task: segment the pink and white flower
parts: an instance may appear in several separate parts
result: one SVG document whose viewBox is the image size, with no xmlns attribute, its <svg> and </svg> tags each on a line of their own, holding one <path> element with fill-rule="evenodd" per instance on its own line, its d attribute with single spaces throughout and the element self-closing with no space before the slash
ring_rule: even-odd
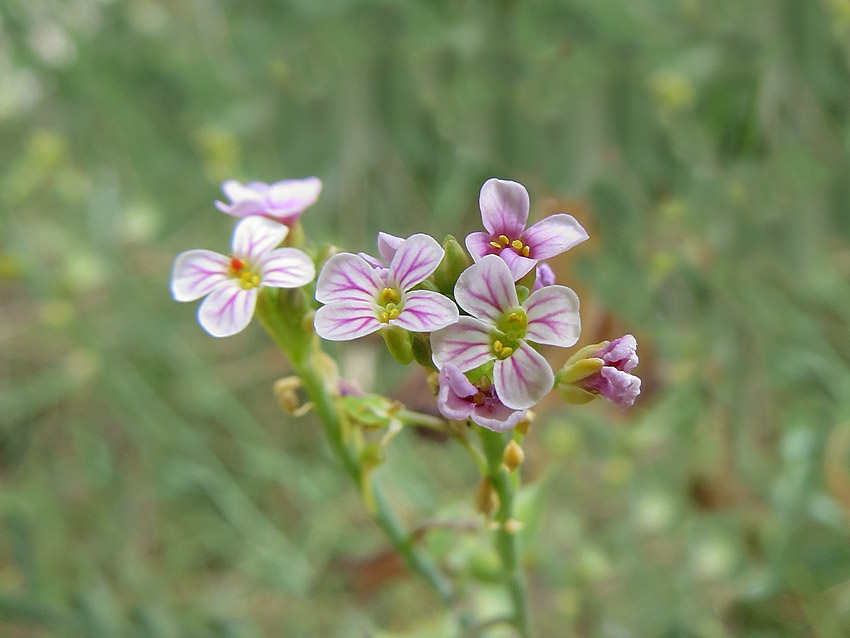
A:
<svg viewBox="0 0 850 638">
<path fill-rule="evenodd" d="M 470 419 L 477 424 L 488 429 L 501 432 L 511 429 L 525 417 L 526 410 L 514 410 L 505 406 L 496 394 L 488 377 L 484 375 L 474 384 L 455 366 L 449 363 L 440 370 L 439 377 L 438 407 L 442 415 L 448 419 L 459 420 Z"/>
<path fill-rule="evenodd" d="M 316 202 L 322 189 L 322 181 L 315 176 L 302 179 L 286 180 L 268 184 L 261 182 L 251 182 L 243 184 L 235 180 L 225 181 L 222 185 L 223 192 L 231 201 L 230 205 L 219 201 L 215 202 L 216 207 L 223 212 L 237 217 L 262 216 L 276 220 L 291 227 L 300 217 L 304 210 Z"/>
<path fill-rule="evenodd" d="M 601 359 L 603 365 L 599 371 L 581 380 L 580 387 L 594 394 L 598 394 L 616 404 L 623 410 L 631 406 L 640 392 L 641 379 L 629 373 L 640 362 L 636 352 L 637 344 L 634 335 L 628 334 L 607 343 L 600 348 L 590 353 L 588 357 Z"/>
<path fill-rule="evenodd" d="M 186 251 L 177 256 L 172 270 L 171 288 L 174 299 L 183 303 L 205 297 L 198 310 L 198 320 L 201 326 L 213 336 L 222 337 L 238 333 L 248 325 L 254 313 L 258 292 L 264 286 L 280 288 L 297 288 L 310 282 L 315 277 L 315 268 L 311 259 L 303 252 L 294 248 L 276 248 L 288 234 L 287 226 L 261 216 L 249 216 L 236 225 L 232 241 L 232 251 L 229 256 L 202 249 Z"/>
<path fill-rule="evenodd" d="M 356 253 L 362 258 L 385 276 L 388 269 L 388 265 L 392 260 L 395 254 L 405 239 L 383 232 L 379 232 L 377 240 L 378 250 L 381 260 L 367 253 L 362 252 Z"/>
<path fill-rule="evenodd" d="M 440 369 L 451 363 L 464 373 L 494 360 L 492 378 L 496 394 L 505 406 L 517 410 L 530 408 L 553 388 L 554 375 L 547 361 L 531 344 L 545 344 L 566 347 L 574 345 L 580 334 L 579 299 L 571 289 L 561 286 L 548 286 L 532 293 L 523 303 L 519 304 L 513 277 L 507 264 L 496 255 L 486 255 L 460 275 L 454 290 L 457 304 L 472 316 L 461 317 L 457 323 L 431 334 L 431 343 L 434 363 Z"/>
<path fill-rule="evenodd" d="M 411 290 L 426 279 L 437 269 L 445 250 L 432 238 L 423 234 L 415 234 L 403 241 L 394 253 L 387 269 L 378 269 L 361 257 L 350 253 L 339 253 L 328 260 L 318 277 L 315 298 L 324 305 L 317 310 L 314 321 L 315 332 L 325 340 L 338 341 L 356 339 L 375 332 L 383 328 L 396 326 L 411 332 L 429 332 L 443 328 L 457 321 L 459 313 L 454 303 L 439 293 L 426 290 Z"/>
<path fill-rule="evenodd" d="M 530 205 L 528 193 L 524 186 L 516 182 L 491 178 L 482 187 L 479 200 L 483 224 L 487 232 L 475 232 L 466 237 L 466 246 L 475 261 L 481 260 L 485 255 L 498 254 L 508 265 L 515 281 L 527 274 L 540 260 L 550 258 L 564 252 L 587 239 L 588 234 L 578 221 L 570 215 L 564 213 L 549 216 L 526 229 Z"/>
</svg>

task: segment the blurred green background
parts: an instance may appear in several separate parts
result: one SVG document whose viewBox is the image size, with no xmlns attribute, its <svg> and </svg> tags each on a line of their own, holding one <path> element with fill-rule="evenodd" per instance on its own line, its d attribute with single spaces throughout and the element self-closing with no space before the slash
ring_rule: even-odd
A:
<svg viewBox="0 0 850 638">
<path fill-rule="evenodd" d="M 227 249 L 233 221 L 212 207 L 224 178 L 271 180 L 317 175 L 325 181 L 323 196 L 303 217 L 310 237 L 372 252 L 376 231 L 464 235 L 479 228 L 478 188 L 491 175 L 521 181 L 531 192 L 533 217 L 567 210 L 589 228 L 591 239 L 554 263 L 560 279 L 583 297 L 584 344 L 634 331 L 639 340 L 644 393 L 629 413 L 598 402 L 580 408 L 547 402 L 527 441 L 525 512 L 532 607 L 541 637 L 850 636 L 850 0 L 419 0 L 5 0 L 0 6 L 0 624 L 2 636 L 295 636 L 451 636 L 436 599 L 397 565 L 331 456 L 312 417 L 286 418 L 270 393 L 272 382 L 288 370 L 258 325 L 224 341 L 208 337 L 194 321 L 195 304 L 174 304 L 167 287 L 173 257 L 186 248 Z M 477 521 L 470 506 L 477 473 L 460 449 L 408 433 L 397 438 L 378 476 L 410 525 L 435 517 Z M 439 558 L 465 582 L 472 606 L 495 609 L 504 602 L 486 580 L 490 557 L 477 549 L 477 531 L 433 535 Z M 346 374 L 417 406 L 428 393 L 416 376 L 402 382 L 375 341 L 338 349 Z"/>
</svg>

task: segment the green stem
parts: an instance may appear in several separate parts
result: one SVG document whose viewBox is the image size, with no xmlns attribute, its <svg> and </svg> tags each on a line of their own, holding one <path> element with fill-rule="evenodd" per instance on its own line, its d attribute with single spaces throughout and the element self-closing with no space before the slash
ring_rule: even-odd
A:
<svg viewBox="0 0 850 638">
<path fill-rule="evenodd" d="M 334 401 L 316 364 L 315 357 L 320 351 L 316 343 L 316 336 L 302 325 L 303 313 L 295 312 L 296 308 L 281 308 L 275 295 L 261 294 L 258 300 L 257 311 L 262 324 L 275 342 L 289 358 L 295 371 L 301 379 L 305 391 L 312 401 L 314 411 L 321 423 L 331 447 L 347 473 L 361 491 L 368 489 L 370 493 L 371 513 L 392 544 L 413 571 L 421 576 L 436 593 L 445 607 L 450 607 L 454 600 L 453 587 L 430 556 L 419 546 L 397 518 L 382 491 L 369 480 L 357 454 L 345 441 L 343 423 Z"/>
<path fill-rule="evenodd" d="M 531 638 L 531 633 L 526 583 L 522 572 L 519 534 L 507 522 L 513 520 L 516 486 L 502 460 L 502 456 L 505 446 L 505 440 L 503 434 L 479 427 L 479 432 L 487 462 L 487 476 L 498 495 L 500 505 L 494 519 L 498 526 L 495 532 L 495 547 L 501 559 L 504 581 L 513 602 L 514 612 L 512 620 L 522 638 Z"/>
</svg>

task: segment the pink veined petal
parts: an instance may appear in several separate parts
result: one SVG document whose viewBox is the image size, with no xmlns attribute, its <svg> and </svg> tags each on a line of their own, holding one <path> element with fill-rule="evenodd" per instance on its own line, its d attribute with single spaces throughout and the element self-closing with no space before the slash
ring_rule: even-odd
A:
<svg viewBox="0 0 850 638">
<path fill-rule="evenodd" d="M 483 224 L 489 233 L 496 236 L 504 234 L 511 239 L 518 239 L 524 229 L 528 216 L 530 203 L 528 193 L 524 186 L 516 182 L 491 178 L 485 182 L 480 192 L 479 201 Z"/>
<path fill-rule="evenodd" d="M 287 235 L 289 231 L 288 227 L 280 223 L 261 216 L 252 215 L 241 220 L 235 227 L 232 243 L 232 250 L 234 255 L 250 262 L 258 261 L 265 254 L 280 244 Z"/>
<path fill-rule="evenodd" d="M 326 262 L 319 275 L 316 286 L 316 299 L 323 304 L 338 301 L 359 301 L 373 303 L 385 284 L 380 275 L 365 260 L 358 256 L 350 253 L 340 253 L 333 256 Z"/>
<path fill-rule="evenodd" d="M 220 284 L 228 279 L 230 258 L 209 250 L 196 249 L 180 253 L 175 260 L 172 272 L 171 287 L 173 298 L 177 301 L 185 302 L 195 300 L 209 293 Z"/>
<path fill-rule="evenodd" d="M 322 181 L 315 176 L 302 179 L 288 180 L 276 182 L 269 187 L 267 198 L 269 206 L 267 214 L 277 218 L 289 220 L 302 212 L 317 201 L 322 189 Z"/>
<path fill-rule="evenodd" d="M 497 395 L 506 406 L 519 410 L 531 408 L 536 404 L 552 389 L 554 382 L 554 375 L 548 363 L 543 356 L 526 343 L 521 341 L 518 349 L 510 357 L 495 362 L 493 372 L 493 380 Z"/>
<path fill-rule="evenodd" d="M 377 245 L 379 253 L 387 264 L 391 263 L 398 249 L 404 241 L 404 238 L 399 237 L 383 232 L 378 233 Z"/>
<path fill-rule="evenodd" d="M 555 284 L 556 278 L 555 274 L 551 267 L 545 263 L 541 263 L 537 265 L 535 280 L 532 288 L 532 292 L 536 291 L 546 286 L 550 286 Z"/>
<path fill-rule="evenodd" d="M 382 269 L 388 271 L 387 265 L 380 260 L 364 252 L 358 252 L 357 255 L 371 266 L 377 269 Z"/>
<path fill-rule="evenodd" d="M 641 379 L 635 376 L 612 367 L 606 366 L 601 369 L 601 375 L 610 382 L 610 389 L 608 393 L 603 393 L 604 397 L 617 404 L 622 410 L 632 406 L 635 400 L 640 393 L 641 383 Z"/>
<path fill-rule="evenodd" d="M 439 293 L 430 291 L 418 290 L 404 293 L 402 310 L 397 318 L 390 320 L 390 324 L 412 332 L 432 332 L 446 327 L 457 322 L 459 315 L 456 305 L 451 300 Z"/>
<path fill-rule="evenodd" d="M 579 309 L 579 299 L 575 292 L 569 288 L 557 285 L 542 288 L 532 293 L 522 305 L 527 315 L 528 323 L 525 338 L 531 342 L 566 347 L 574 345 L 578 340 L 581 328 Z"/>
<path fill-rule="evenodd" d="M 273 250 L 266 254 L 258 264 L 262 285 L 281 288 L 297 288 L 310 282 L 315 276 L 315 268 L 311 259 L 303 251 L 293 248 L 286 247 Z"/>
<path fill-rule="evenodd" d="M 627 334 L 611 341 L 601 348 L 592 353 L 591 356 L 602 358 L 605 364 L 612 366 L 622 371 L 629 372 L 640 362 L 636 351 L 637 347 L 637 343 L 635 338 L 632 334 Z"/>
<path fill-rule="evenodd" d="M 239 181 L 231 179 L 224 182 L 221 188 L 225 195 L 234 203 L 246 199 L 252 199 L 263 200 L 268 189 L 268 185 L 260 182 L 252 182 L 244 185 Z"/>
<path fill-rule="evenodd" d="M 538 262 L 538 259 L 529 258 L 519 255 L 513 249 L 507 248 L 502 250 L 499 254 L 500 258 L 508 265 L 515 282 L 520 279 L 533 269 Z"/>
<path fill-rule="evenodd" d="M 407 290 L 423 281 L 433 273 L 443 258 L 445 251 L 435 239 L 425 234 L 415 234 L 403 241 L 393 257 L 389 267 L 388 285 L 401 291 Z"/>
<path fill-rule="evenodd" d="M 318 336 L 328 341 L 345 341 L 359 338 L 377 331 L 384 325 L 376 319 L 377 309 L 375 303 L 360 301 L 335 301 L 319 308 L 316 312 L 314 319 L 314 327 Z"/>
<path fill-rule="evenodd" d="M 441 330 L 431 333 L 430 338 L 432 349 L 432 358 L 436 366 L 440 368 L 447 364 L 451 364 L 464 372 L 480 366 L 494 358 L 491 352 L 489 335 L 491 328 L 485 323 L 471 317 L 460 317 L 458 322 Z"/>
<path fill-rule="evenodd" d="M 463 420 L 470 417 L 473 411 L 474 405 L 468 398 L 475 395 L 478 391 L 455 366 L 448 364 L 440 370 L 439 377 L 438 407 L 442 415 L 448 419 Z"/>
<path fill-rule="evenodd" d="M 493 255 L 488 255 L 462 272 L 455 286 L 455 298 L 459 306 L 472 315 L 493 324 L 503 316 L 506 311 L 519 305 L 514 280 L 508 267 L 500 257 Z"/>
<path fill-rule="evenodd" d="M 216 207 L 223 212 L 237 217 L 260 216 L 266 215 L 267 206 L 264 200 L 256 199 L 243 199 L 228 206 L 219 201 L 215 202 Z"/>
<path fill-rule="evenodd" d="M 504 432 L 513 428 L 526 416 L 526 410 L 514 410 L 497 401 L 486 401 L 480 406 L 476 406 L 473 410 L 471 418 L 473 422 L 488 429 L 499 432 Z"/>
<path fill-rule="evenodd" d="M 529 248 L 531 257 L 535 259 L 548 259 L 564 252 L 589 238 L 588 233 L 573 216 L 562 213 L 548 216 L 525 230 L 521 239 Z"/>
<path fill-rule="evenodd" d="M 467 248 L 470 254 L 476 262 L 488 254 L 498 254 L 498 250 L 493 247 L 490 243 L 492 239 L 488 233 L 480 232 L 474 232 L 467 235 L 465 242 Z"/>
<path fill-rule="evenodd" d="M 211 335 L 217 337 L 224 337 L 233 335 L 243 330 L 250 322 L 254 312 L 257 296 L 257 288 L 243 289 L 236 280 L 231 280 L 222 284 L 210 293 L 200 305 L 198 311 L 198 320 L 201 326 Z"/>
</svg>

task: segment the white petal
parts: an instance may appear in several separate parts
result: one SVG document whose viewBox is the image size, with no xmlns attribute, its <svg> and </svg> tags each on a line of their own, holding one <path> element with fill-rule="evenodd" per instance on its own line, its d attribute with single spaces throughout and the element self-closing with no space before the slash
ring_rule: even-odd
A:
<svg viewBox="0 0 850 638">
<path fill-rule="evenodd" d="M 343 341 L 359 338 L 377 331 L 383 324 L 377 320 L 377 306 L 369 302 L 347 301 L 336 301 L 323 306 L 317 310 L 314 319 L 314 328 L 318 336 L 326 340 L 335 341 Z"/>
<path fill-rule="evenodd" d="M 390 286 L 402 291 L 406 290 L 422 282 L 434 272 L 444 257 L 445 251 L 435 239 L 425 234 L 415 234 L 403 241 L 393 257 L 389 267 L 388 281 Z"/>
<path fill-rule="evenodd" d="M 285 238 L 289 231 L 288 227 L 280 223 L 261 216 L 252 215 L 242 219 L 235 227 L 232 244 L 232 250 L 235 256 L 251 262 L 258 260 L 266 253 L 280 244 Z"/>
<path fill-rule="evenodd" d="M 552 285 L 540 289 L 532 293 L 522 306 L 526 313 L 528 320 L 526 337 L 530 342 L 566 347 L 574 345 L 578 340 L 581 328 L 579 312 L 579 299 L 575 292 L 566 287 L 558 285 Z"/>
<path fill-rule="evenodd" d="M 403 242 L 404 238 L 399 237 L 383 232 L 378 233 L 377 245 L 379 253 L 386 263 L 391 263 L 395 254 L 400 246 Z"/>
<path fill-rule="evenodd" d="M 374 302 L 379 292 L 385 285 L 379 275 L 372 266 L 360 257 L 350 253 L 340 253 L 331 257 L 324 265 L 319 275 L 316 286 L 316 299 L 322 303 L 328 303 L 336 301 L 351 301 Z"/>
<path fill-rule="evenodd" d="M 430 336 L 432 351 L 432 359 L 437 367 L 441 368 L 448 363 L 452 364 L 464 372 L 475 368 L 486 363 L 494 358 L 490 348 L 490 326 L 483 322 L 470 317 L 461 317 L 456 323 L 436 332 L 432 332 Z"/>
<path fill-rule="evenodd" d="M 505 405 L 516 410 L 529 409 L 535 405 L 552 389 L 554 382 L 554 375 L 550 366 L 543 356 L 525 342 L 520 342 L 520 347 L 510 356 L 503 360 L 497 360 L 494 365 L 493 374 L 494 387 L 498 396 Z"/>
<path fill-rule="evenodd" d="M 499 320 L 508 310 L 519 306 L 514 280 L 509 268 L 501 258 L 495 255 L 486 255 L 479 261 L 462 272 L 455 287 L 455 298 L 459 306 L 475 317 L 493 323 Z"/>
<path fill-rule="evenodd" d="M 178 255 L 173 266 L 171 282 L 171 288 L 174 299 L 182 302 L 195 300 L 209 293 L 218 285 L 228 278 L 230 258 L 212 251 L 199 249 L 182 252 Z"/>
<path fill-rule="evenodd" d="M 297 288 L 310 282 L 315 276 L 315 267 L 310 257 L 300 250 L 286 247 L 275 249 L 265 255 L 259 265 L 262 285 L 281 288 Z"/>
<path fill-rule="evenodd" d="M 511 239 L 518 239 L 524 229 L 528 216 L 530 203 L 528 193 L 524 186 L 516 182 L 491 178 L 481 188 L 479 199 L 483 225 L 489 233 L 496 236 L 504 234 Z"/>
<path fill-rule="evenodd" d="M 391 320 L 390 324 L 412 332 L 432 332 L 458 322 L 459 315 L 456 305 L 450 299 L 439 293 L 430 291 L 418 290 L 405 293 L 403 300 L 403 308 L 398 318 Z"/>
<path fill-rule="evenodd" d="M 207 332 L 216 337 L 224 337 L 233 335 L 241 331 L 249 324 L 254 312 L 257 296 L 257 288 L 243 289 L 235 279 L 221 285 L 211 292 L 201 304 L 198 310 L 198 320 L 200 324 Z"/>
</svg>

